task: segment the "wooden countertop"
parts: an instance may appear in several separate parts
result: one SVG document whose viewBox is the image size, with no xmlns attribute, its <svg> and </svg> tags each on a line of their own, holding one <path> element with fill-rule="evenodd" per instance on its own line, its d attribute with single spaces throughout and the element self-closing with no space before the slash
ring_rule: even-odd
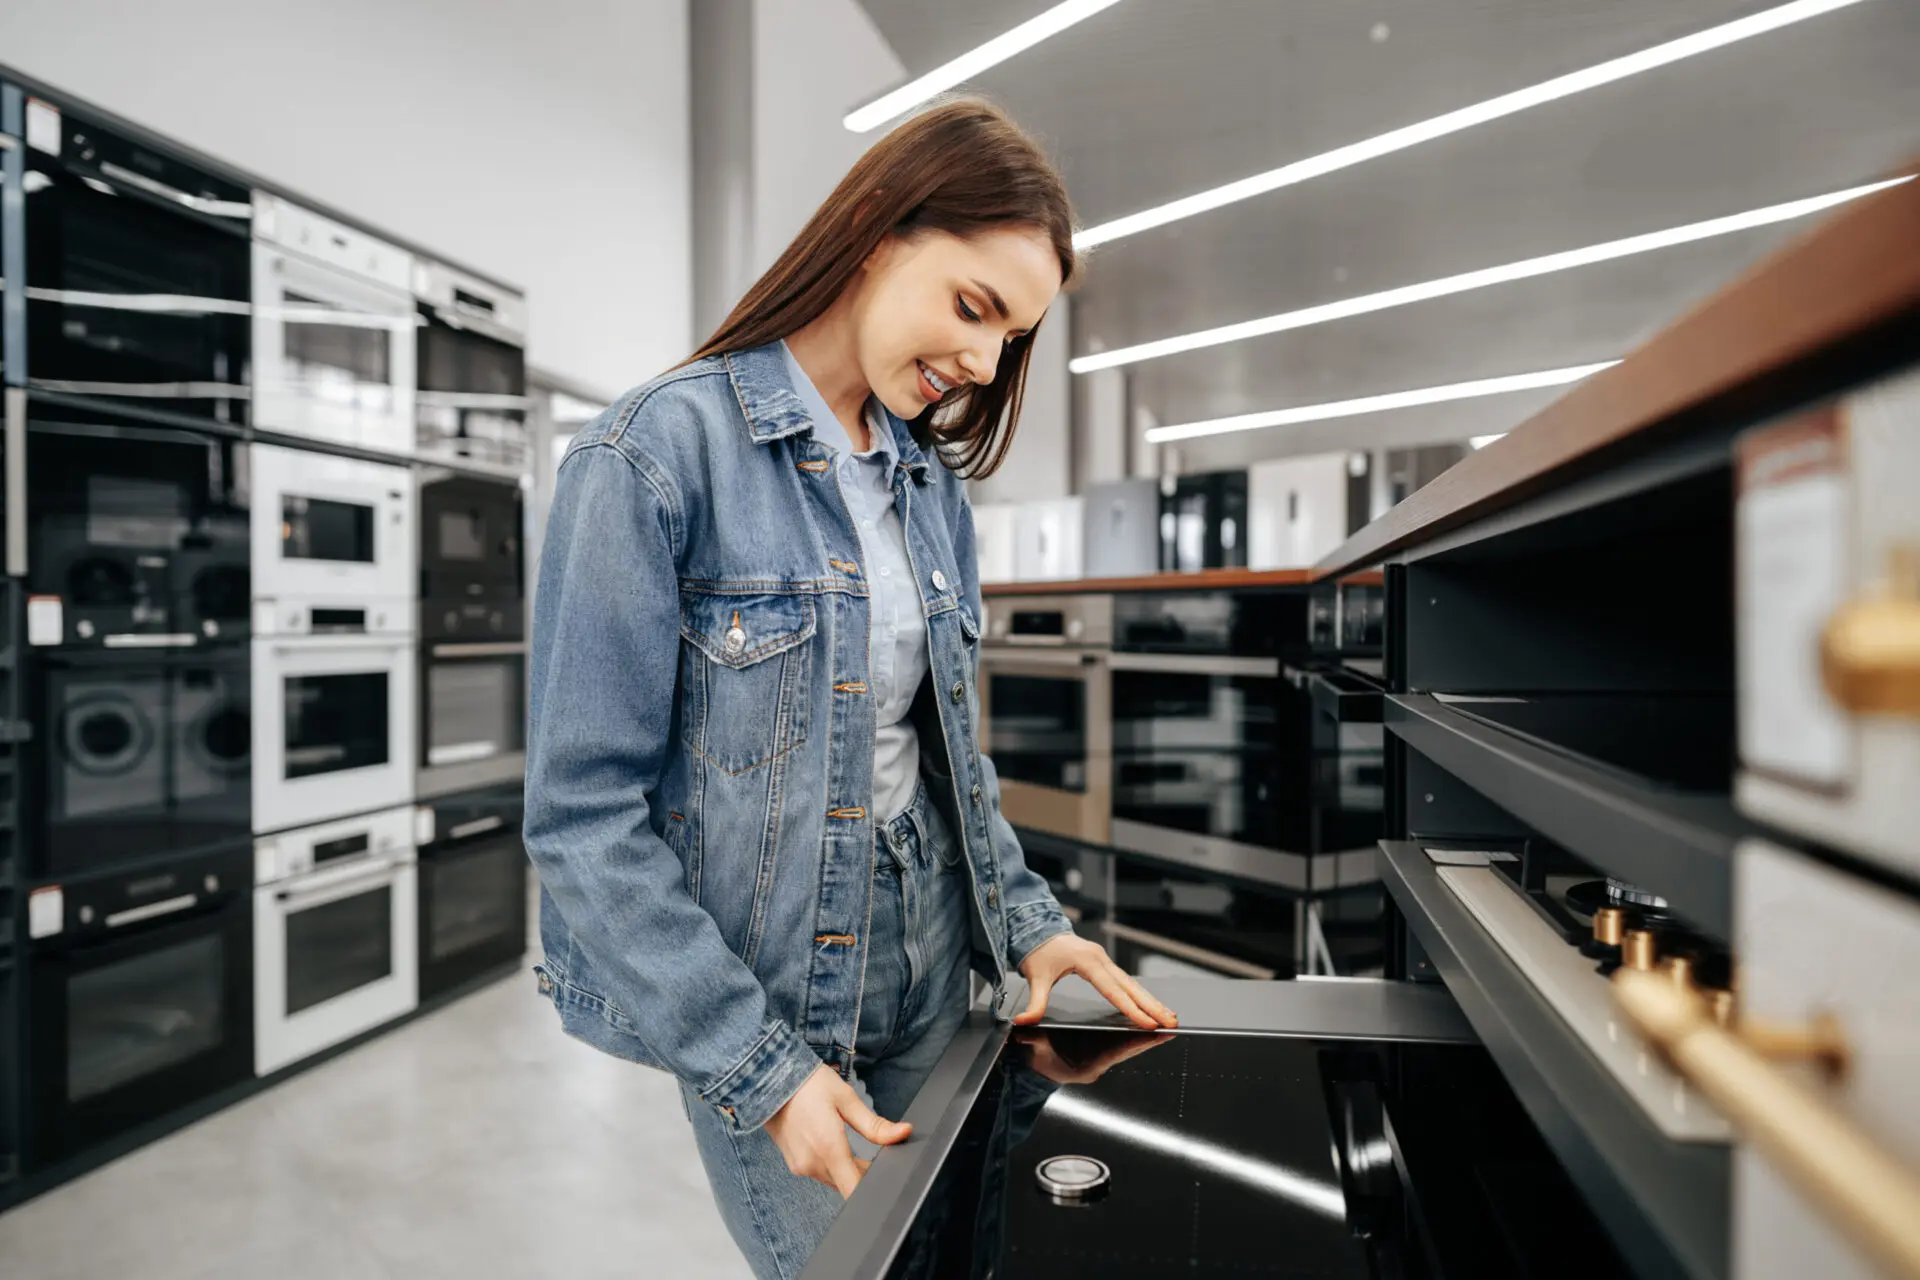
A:
<svg viewBox="0 0 1920 1280">
<path fill-rule="evenodd" d="M 1920 331 L 1920 180 L 1857 201 L 1760 263 L 1634 351 L 1623 363 L 1591 377 L 1502 439 L 1468 457 L 1366 527 L 1315 566 L 1316 577 L 1327 577 L 1378 564 L 1396 552 L 1537 495 L 1695 426 L 1762 418 L 1775 407 L 1788 407 L 1811 386 L 1861 360 L 1874 343 Z M 1912 173 L 1918 161 L 1893 173 Z"/>
<path fill-rule="evenodd" d="M 1186 591 L 1301 586 L 1312 584 L 1324 577 L 1311 568 L 1272 570 L 1220 569 L 1181 573 L 1161 573 L 1130 577 L 992 583 L 981 586 L 984 597 L 1099 593 Z M 1349 575 L 1342 580 L 1377 585 L 1384 580 L 1379 570 Z"/>
</svg>

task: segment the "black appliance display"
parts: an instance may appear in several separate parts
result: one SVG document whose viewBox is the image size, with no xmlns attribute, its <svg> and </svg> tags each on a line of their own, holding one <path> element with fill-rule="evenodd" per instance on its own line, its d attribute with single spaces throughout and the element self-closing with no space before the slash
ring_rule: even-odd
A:
<svg viewBox="0 0 1920 1280">
<path fill-rule="evenodd" d="M 1276 1275 L 1375 1280 L 1445 1275 L 1488 1280 L 1625 1275 L 1627 1268 L 1483 1050 L 1477 1047 L 1178 1033 L 1083 1084 L 1056 1086 L 1035 1072 L 1036 1051 L 1014 1043 L 1002 1052 L 884 1275 L 890 1280 L 939 1276 L 1061 1280 Z M 1125 1032 L 1051 1030 L 1045 1034 L 1046 1056 L 1078 1072 L 1097 1071 L 1143 1041 Z M 1086 1176 L 1070 1195 L 1042 1182 L 1042 1171 Z M 1084 1164 L 1048 1164 L 1075 1156 Z"/>
<path fill-rule="evenodd" d="M 189 646 L 211 640 L 245 640 L 250 629 L 249 516 L 244 504 L 243 444 L 174 429 L 118 425 L 104 420 L 63 421 L 36 414 L 28 440 L 30 544 L 28 586 L 33 598 L 31 643 L 125 647 Z M 59 409 L 53 417 L 72 417 L 72 411 Z"/>
<path fill-rule="evenodd" d="M 419 994 L 422 1001 L 520 958 L 526 950 L 529 864 L 521 838 L 524 796 L 518 784 L 445 797 L 432 803 L 434 840 L 419 848 Z"/>
<path fill-rule="evenodd" d="M 518 470 L 528 464 L 526 357 L 524 297 L 433 262 L 419 262 L 416 267 L 416 294 L 422 322 L 418 330 L 416 411 L 418 446 L 423 454 L 448 455 Z"/>
<path fill-rule="evenodd" d="M 251 1077 L 253 1065 L 251 848 L 233 849 L 37 891 L 30 913 L 38 936 L 30 946 L 29 1147 L 34 1168 L 47 1165 Z"/>
<path fill-rule="evenodd" d="M 1161 481 L 1159 569 L 1164 572 L 1189 572 L 1218 568 L 1245 568 L 1248 562 L 1249 480 L 1245 469 L 1165 478 Z"/>
<path fill-rule="evenodd" d="M 28 100 L 24 178 L 28 386 L 42 391 L 118 399 L 156 409 L 237 424 L 249 419 L 251 193 L 248 188 L 70 111 Z"/>
<path fill-rule="evenodd" d="M 29 794 L 38 799 L 37 867 L 45 876 L 72 876 L 163 853 L 185 854 L 249 836 L 252 824 L 251 697 L 248 646 L 238 645 L 185 650 L 40 650 L 37 655 L 40 748 L 27 756 L 35 764 Z"/>
</svg>

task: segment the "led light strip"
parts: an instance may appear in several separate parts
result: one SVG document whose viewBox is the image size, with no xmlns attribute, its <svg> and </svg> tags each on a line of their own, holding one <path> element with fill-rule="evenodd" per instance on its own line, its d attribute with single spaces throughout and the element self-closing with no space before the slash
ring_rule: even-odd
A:
<svg viewBox="0 0 1920 1280">
<path fill-rule="evenodd" d="M 1119 2 L 1115 0 L 1066 0 L 986 43 L 888 93 L 844 117 L 843 124 L 848 130 L 862 134 L 884 124 L 928 99 L 971 78 Z"/>
<path fill-rule="evenodd" d="M 1161 443 L 1277 426 L 1299 424 L 1397 409 L 1568 384 L 1619 363 L 1615 360 L 1591 364 L 1494 378 L 1198 422 L 1152 428 L 1144 434 L 1148 442 Z"/>
<path fill-rule="evenodd" d="M 1455 275 L 1072 359 L 1071 372 L 1081 374 L 1305 327 L 1725 235 L 1799 218 L 1912 180 L 1909 175 L 1815 197 L 1778 204 L 1742 213 Z"/>
<path fill-rule="evenodd" d="M 1344 1192 L 1337 1186 L 1274 1163 L 1119 1112 L 1075 1092 L 1062 1090 L 1046 1100 L 1046 1113 L 1092 1128 L 1135 1145 L 1212 1171 L 1336 1221 L 1346 1220 L 1347 1208 Z"/>
<path fill-rule="evenodd" d="M 1793 2 L 1503 95 L 1084 230 L 1075 236 L 1076 247 L 1086 249 L 1209 211 L 1371 160 L 1563 98 L 1863 2 L 1859 0 L 1793 0 Z"/>
</svg>

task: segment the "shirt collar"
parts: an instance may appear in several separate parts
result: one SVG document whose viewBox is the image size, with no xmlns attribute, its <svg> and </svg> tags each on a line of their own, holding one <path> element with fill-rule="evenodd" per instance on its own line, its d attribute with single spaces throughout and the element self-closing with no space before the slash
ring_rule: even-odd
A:
<svg viewBox="0 0 1920 1280">
<path fill-rule="evenodd" d="M 779 345 L 788 367 L 789 379 L 812 421 L 814 438 L 841 452 L 874 459 L 883 463 L 889 477 L 900 458 L 887 412 L 870 398 L 863 410 L 869 430 L 870 446 L 867 454 L 856 454 L 849 433 L 828 405 L 787 344 L 783 340 Z"/>
<path fill-rule="evenodd" d="M 819 395 L 787 353 L 784 342 L 776 342 L 719 356 L 727 371 L 751 438 L 762 445 L 806 430 L 815 420 L 798 387 Z M 930 461 L 925 451 L 912 437 L 910 425 L 882 407 L 877 409 L 888 430 L 882 433 L 893 457 L 920 483 L 927 483 Z M 829 411 L 819 414 L 819 421 L 839 426 Z"/>
</svg>

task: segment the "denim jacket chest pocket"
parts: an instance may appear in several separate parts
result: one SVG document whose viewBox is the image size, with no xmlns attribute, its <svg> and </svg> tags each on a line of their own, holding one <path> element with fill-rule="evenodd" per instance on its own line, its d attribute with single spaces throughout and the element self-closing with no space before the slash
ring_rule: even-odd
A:
<svg viewBox="0 0 1920 1280">
<path fill-rule="evenodd" d="M 684 734 L 691 748 L 730 775 L 757 769 L 804 742 L 807 735 L 810 640 L 816 633 L 814 602 L 805 595 L 681 592 L 683 650 Z"/>
</svg>

